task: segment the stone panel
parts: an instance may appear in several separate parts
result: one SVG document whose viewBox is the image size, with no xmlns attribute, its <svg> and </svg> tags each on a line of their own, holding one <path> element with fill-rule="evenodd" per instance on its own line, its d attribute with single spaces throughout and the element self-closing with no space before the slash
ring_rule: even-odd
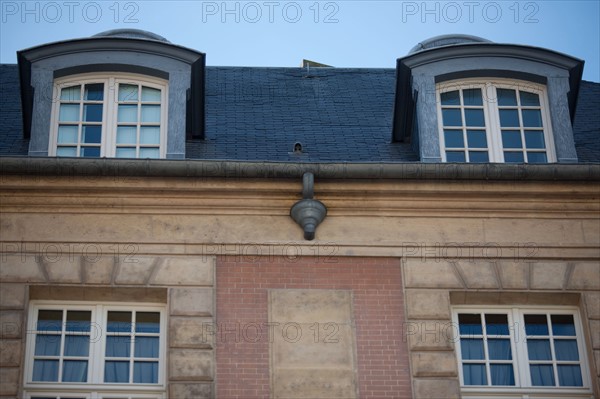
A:
<svg viewBox="0 0 600 399">
<path fill-rule="evenodd" d="M 590 320 L 589 323 L 592 346 L 593 349 L 600 349 L 600 320 Z"/>
<path fill-rule="evenodd" d="M 5 282 L 45 282 L 46 279 L 38 264 L 35 256 L 31 255 L 24 256 L 20 255 L 9 255 L 3 254 L 0 257 L 0 281 Z"/>
<path fill-rule="evenodd" d="M 459 267 L 464 278 L 468 288 L 498 288 L 498 280 L 494 268 L 494 264 L 482 261 L 466 261 L 458 263 L 457 267 Z"/>
<path fill-rule="evenodd" d="M 531 289 L 544 289 L 559 290 L 563 288 L 565 281 L 565 275 L 567 271 L 567 264 L 563 262 L 550 262 L 539 261 L 531 263 Z"/>
<path fill-rule="evenodd" d="M 186 348 L 213 348 L 216 334 L 216 326 L 211 318 L 191 317 L 170 317 L 170 340 L 169 344 L 171 347 Z"/>
<path fill-rule="evenodd" d="M 405 277 L 406 287 L 419 288 L 463 288 L 463 284 L 456 274 L 454 267 L 451 263 L 447 262 L 424 261 L 420 259 L 415 259 L 407 258 L 404 263 Z"/>
<path fill-rule="evenodd" d="M 450 319 L 450 315 L 449 296 L 448 291 L 434 290 L 406 290 L 407 317 L 409 319 Z"/>
<path fill-rule="evenodd" d="M 440 352 L 434 351 L 429 352 L 413 352 L 411 357 L 412 361 L 411 364 L 413 376 L 418 377 L 455 377 L 458 375 L 457 366 L 457 360 L 453 351 Z"/>
<path fill-rule="evenodd" d="M 497 265 L 498 274 L 499 274 L 502 286 L 505 289 L 528 289 L 529 271 L 529 264 L 522 262 L 498 262 Z"/>
<path fill-rule="evenodd" d="M 350 291 L 335 290 L 272 290 L 269 292 L 270 308 L 269 317 L 271 321 L 277 322 L 314 323 L 326 323 L 330 322 L 337 323 L 351 323 L 352 319 L 351 300 L 351 295 Z"/>
<path fill-rule="evenodd" d="M 4 339 L 17 338 L 21 338 L 23 330 L 23 311 L 0 311 L 0 338 Z"/>
<path fill-rule="evenodd" d="M 600 378 L 600 350 L 594 350 L 595 367 L 597 376 L 599 376 Z"/>
<path fill-rule="evenodd" d="M 169 355 L 169 367 L 171 380 L 178 380 L 197 381 L 201 380 L 210 381 L 214 378 L 214 364 L 212 350 L 188 349 L 171 349 Z"/>
<path fill-rule="evenodd" d="M 18 391 L 19 383 L 19 368 L 0 368 L 0 396 L 9 395 L 16 395 Z"/>
<path fill-rule="evenodd" d="M 83 264 L 85 278 L 85 282 L 89 284 L 109 284 L 112 282 L 113 272 L 115 264 L 113 256 L 108 256 L 104 257 L 101 257 L 97 259 L 90 259 L 89 261 L 84 258 L 84 266 Z"/>
<path fill-rule="evenodd" d="M 410 320 L 404 324 L 403 339 L 404 342 L 408 341 L 410 351 L 441 351 L 454 349 L 454 342 L 453 337 L 454 331 L 452 323 L 449 319 L 445 320 Z"/>
<path fill-rule="evenodd" d="M 279 289 L 269 291 L 269 323 L 278 323 L 274 328 L 274 339 L 270 341 L 271 369 L 272 376 L 271 389 L 274 397 L 289 398 L 355 398 L 357 393 L 355 342 L 352 312 L 352 295 L 350 291 L 342 290 L 317 290 Z M 322 325 L 328 325 L 333 335 L 322 334 Z"/>
<path fill-rule="evenodd" d="M 344 399 L 356 398 L 357 394 L 356 389 L 357 383 L 354 370 L 322 369 L 282 369 L 273 374 L 272 387 L 273 397 L 277 398 L 294 399 L 312 399 L 316 398 L 323 399 L 335 398 Z"/>
<path fill-rule="evenodd" d="M 180 257 L 178 258 L 169 258 L 165 260 L 157 266 L 157 270 L 153 276 L 151 284 L 162 285 L 181 285 L 212 286 L 214 283 L 214 271 L 215 257 Z"/>
<path fill-rule="evenodd" d="M 206 399 L 213 398 L 213 383 L 170 383 L 170 391 L 169 398 L 174 399 L 185 399 L 189 398 L 198 399 Z"/>
<path fill-rule="evenodd" d="M 571 289 L 592 290 L 600 290 L 600 262 L 582 262 L 574 264 L 574 265 L 570 280 L 567 288 Z"/>
<path fill-rule="evenodd" d="M 49 261 L 49 258 L 45 259 L 44 266 L 49 278 L 50 282 L 55 283 L 81 283 L 81 256 L 68 256 L 64 254 L 56 261 Z"/>
<path fill-rule="evenodd" d="M 190 316 L 206 316 L 214 314 L 214 306 L 213 289 L 209 288 L 177 288 L 170 290 L 170 311 L 171 315 Z"/>
<path fill-rule="evenodd" d="M 2 339 L 0 342 L 0 366 L 3 367 L 12 366 L 17 367 L 21 365 L 21 360 L 22 340 L 10 340 Z"/>
<path fill-rule="evenodd" d="M 426 399 L 430 399 L 434 398 L 438 399 L 453 398 L 460 398 L 460 389 L 458 379 L 414 379 L 413 383 L 414 391 L 414 398 L 417 399 L 421 398 Z"/>
<path fill-rule="evenodd" d="M 154 263 L 156 259 L 152 257 L 141 257 L 135 256 L 131 258 L 125 258 L 117 264 L 118 270 L 115 280 L 116 284 L 140 285 L 147 284 L 153 269 Z"/>
<path fill-rule="evenodd" d="M 584 300 L 588 317 L 592 319 L 600 319 L 600 292 L 585 292 L 584 295 Z"/>
<path fill-rule="evenodd" d="M 0 308 L 23 309 L 25 306 L 25 296 L 26 286 L 22 284 L 0 283 Z"/>
</svg>

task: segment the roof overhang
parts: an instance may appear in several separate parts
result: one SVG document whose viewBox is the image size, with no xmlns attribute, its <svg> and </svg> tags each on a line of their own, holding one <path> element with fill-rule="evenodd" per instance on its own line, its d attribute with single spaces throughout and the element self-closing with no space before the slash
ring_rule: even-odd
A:
<svg viewBox="0 0 600 399">
<path fill-rule="evenodd" d="M 433 48 L 415 52 L 397 60 L 396 75 L 396 90 L 392 141 L 406 141 L 410 136 L 412 128 L 412 119 L 414 103 L 412 85 L 412 72 L 414 68 L 425 65 L 453 59 L 499 57 L 525 60 L 553 66 L 567 71 L 569 75 L 569 84 L 570 88 L 568 98 L 571 121 L 574 119 L 580 83 L 582 78 L 584 61 L 562 53 L 538 47 L 510 44 L 488 43 L 467 43 Z M 527 74 L 520 74 L 521 78 Z"/>
</svg>

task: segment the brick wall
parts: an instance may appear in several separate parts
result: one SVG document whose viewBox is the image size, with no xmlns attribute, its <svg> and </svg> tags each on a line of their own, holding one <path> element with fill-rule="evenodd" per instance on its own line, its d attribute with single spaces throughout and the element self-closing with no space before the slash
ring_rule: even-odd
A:
<svg viewBox="0 0 600 399">
<path fill-rule="evenodd" d="M 327 258 L 307 257 L 291 259 L 279 257 L 260 257 L 249 259 L 242 257 L 224 256 L 217 259 L 217 331 L 216 335 L 217 357 L 217 396 L 221 398 L 264 398 L 270 396 L 269 351 L 268 327 L 263 327 L 261 332 L 257 326 L 266 326 L 268 319 L 268 289 L 326 289 L 351 290 L 353 297 L 359 394 L 361 398 L 411 398 L 407 347 L 402 335 L 403 311 L 403 301 L 400 260 L 388 258 Z"/>
</svg>

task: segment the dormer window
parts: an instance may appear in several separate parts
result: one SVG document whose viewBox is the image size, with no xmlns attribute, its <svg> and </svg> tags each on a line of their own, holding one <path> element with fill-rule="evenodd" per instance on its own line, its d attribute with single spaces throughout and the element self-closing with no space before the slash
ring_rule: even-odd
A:
<svg viewBox="0 0 600 399">
<path fill-rule="evenodd" d="M 85 74 L 55 81 L 54 97 L 49 150 L 49 156 L 82 157 L 153 158 L 164 158 L 166 152 L 167 82 L 161 79 L 129 74 L 109 75 Z"/>
<path fill-rule="evenodd" d="M 463 80 L 437 84 L 438 115 L 442 161 L 447 162 L 462 162 L 479 163 L 494 162 L 517 163 L 543 163 L 556 162 L 545 88 L 528 82 L 501 80 Z"/>
</svg>

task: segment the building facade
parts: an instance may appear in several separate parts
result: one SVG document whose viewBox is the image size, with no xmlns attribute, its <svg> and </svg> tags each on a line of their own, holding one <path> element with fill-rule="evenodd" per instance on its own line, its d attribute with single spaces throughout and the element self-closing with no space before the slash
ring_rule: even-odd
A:
<svg viewBox="0 0 600 399">
<path fill-rule="evenodd" d="M 204 54 L 172 44 L 153 33 L 131 30 L 106 32 L 94 37 L 44 45 L 19 52 L 19 65 L 1 65 L 2 92 L 1 295 L 0 397 L 29 399 L 281 398 L 587 398 L 600 397 L 600 164 L 600 84 L 581 81 L 583 61 L 546 49 L 492 43 L 479 38 L 457 35 L 429 39 L 398 60 L 396 69 L 206 67 Z"/>
</svg>

